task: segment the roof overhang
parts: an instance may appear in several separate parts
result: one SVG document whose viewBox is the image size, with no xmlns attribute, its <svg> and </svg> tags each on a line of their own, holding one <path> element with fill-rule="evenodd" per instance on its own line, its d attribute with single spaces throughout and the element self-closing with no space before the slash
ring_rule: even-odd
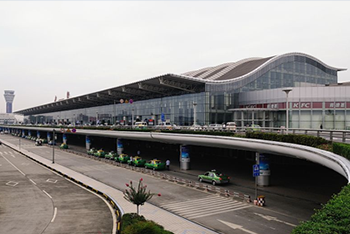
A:
<svg viewBox="0 0 350 234">
<path fill-rule="evenodd" d="M 129 84 L 124 85 L 96 92 L 83 95 L 38 106 L 14 112 L 17 114 L 33 115 L 77 109 L 78 109 L 111 104 L 120 104 L 120 99 L 137 101 L 172 96 L 194 93 L 205 92 L 205 81 L 203 80 L 190 77 L 172 74 L 164 74 L 166 75 L 159 76 Z"/>
</svg>

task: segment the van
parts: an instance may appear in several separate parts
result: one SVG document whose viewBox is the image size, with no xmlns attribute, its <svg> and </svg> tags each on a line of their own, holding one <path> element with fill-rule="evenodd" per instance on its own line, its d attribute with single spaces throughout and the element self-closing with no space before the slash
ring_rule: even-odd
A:
<svg viewBox="0 0 350 234">
<path fill-rule="evenodd" d="M 226 125 L 226 130 L 231 131 L 237 132 L 236 131 L 236 129 L 237 127 L 235 122 L 227 122 Z"/>
<path fill-rule="evenodd" d="M 156 124 L 156 129 L 165 130 L 173 130 L 173 125 L 171 123 L 167 122 L 163 122 L 159 123 L 157 126 Z"/>
</svg>

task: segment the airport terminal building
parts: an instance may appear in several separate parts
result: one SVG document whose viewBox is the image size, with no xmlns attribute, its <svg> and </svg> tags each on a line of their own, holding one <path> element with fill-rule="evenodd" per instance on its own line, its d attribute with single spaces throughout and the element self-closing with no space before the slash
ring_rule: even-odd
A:
<svg viewBox="0 0 350 234">
<path fill-rule="evenodd" d="M 284 126 L 286 122 L 286 112 L 288 108 L 289 128 L 313 128 L 336 129 L 345 129 L 350 126 L 350 83 L 338 84 L 337 73 L 345 69 L 333 67 L 312 56 L 301 53 L 290 53 L 266 58 L 251 58 L 179 74 L 166 74 L 132 83 L 95 92 L 17 111 L 15 113 L 24 115 L 25 122 L 42 123 L 50 123 L 73 122 L 81 124 L 93 124 L 97 122 L 113 124 L 131 124 L 131 120 L 138 121 L 145 121 L 151 124 L 166 122 L 182 126 L 189 126 L 194 124 L 205 125 L 216 123 L 236 122 L 238 126 L 245 126 L 255 124 L 265 127 L 277 127 Z M 289 90 L 288 98 L 284 90 Z"/>
</svg>

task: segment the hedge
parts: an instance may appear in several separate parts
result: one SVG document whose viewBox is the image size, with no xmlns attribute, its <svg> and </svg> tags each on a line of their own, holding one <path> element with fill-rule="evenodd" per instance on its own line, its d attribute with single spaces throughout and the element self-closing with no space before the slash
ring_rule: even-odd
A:
<svg viewBox="0 0 350 234">
<path fill-rule="evenodd" d="M 350 145 L 345 143 L 343 143 L 333 142 L 333 151 L 334 153 L 342 156 L 350 160 Z"/>
<path fill-rule="evenodd" d="M 253 132 L 246 132 L 246 137 L 249 138 L 259 139 L 266 140 L 282 142 L 286 142 L 291 143 L 303 145 L 314 147 L 316 147 L 323 144 L 327 144 L 329 142 L 323 138 L 306 135 L 296 135 L 290 134 L 286 135 L 274 133 Z"/>
<path fill-rule="evenodd" d="M 133 213 L 127 213 L 122 216 L 121 224 L 121 233 L 124 234 L 173 234 L 175 233 L 166 230 L 160 225 L 152 221 L 147 220 L 142 216 L 137 215 L 139 214 Z"/>
<path fill-rule="evenodd" d="M 303 234 L 307 233 L 314 234 L 346 234 L 350 233 L 350 185 L 348 185 L 343 187 L 342 191 L 338 194 L 333 196 L 331 200 L 329 200 L 327 204 L 323 205 L 321 209 L 316 211 L 309 221 L 303 222 L 300 225 L 293 229 L 292 234 Z"/>
</svg>

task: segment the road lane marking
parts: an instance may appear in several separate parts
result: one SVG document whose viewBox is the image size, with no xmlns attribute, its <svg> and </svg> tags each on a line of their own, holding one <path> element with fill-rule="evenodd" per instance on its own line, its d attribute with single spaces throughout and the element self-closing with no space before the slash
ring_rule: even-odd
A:
<svg viewBox="0 0 350 234">
<path fill-rule="evenodd" d="M 7 157 L 1 156 L 7 161 L 15 168 L 24 176 L 26 176 L 26 174 L 25 174 L 18 168 L 6 158 Z"/>
<path fill-rule="evenodd" d="M 55 207 L 54 212 L 53 219 L 52 217 L 51 223 L 54 222 L 55 218 L 57 214 L 57 207 Z"/>
<path fill-rule="evenodd" d="M 43 192 L 51 199 L 53 198 L 49 195 L 51 194 L 48 194 L 44 189 Z"/>
<path fill-rule="evenodd" d="M 258 233 L 248 230 L 239 225 L 224 221 L 218 219 L 218 221 L 219 221 L 224 224 L 232 228 L 233 229 L 237 229 L 241 230 L 250 234 L 258 234 Z"/>
<path fill-rule="evenodd" d="M 57 183 L 57 180 L 51 179 L 47 179 L 46 182 L 55 183 Z"/>
<path fill-rule="evenodd" d="M 254 213 L 254 214 L 259 216 L 269 221 L 274 221 L 286 224 L 287 225 L 294 227 L 298 226 L 297 225 L 287 222 L 280 220 L 276 217 L 271 216 L 267 215 L 260 214 L 258 213 Z"/>
<path fill-rule="evenodd" d="M 36 184 L 32 179 L 29 179 L 35 186 Z"/>
<path fill-rule="evenodd" d="M 184 217 L 193 219 L 196 218 L 200 218 L 217 214 L 231 212 L 242 209 L 250 208 L 251 206 L 245 203 L 237 201 L 219 197 L 213 196 L 207 196 L 202 198 L 194 200 L 179 202 L 174 202 L 170 204 L 161 204 L 161 207 L 171 211 Z M 209 203 L 212 206 L 208 206 Z"/>
<path fill-rule="evenodd" d="M 19 184 L 18 182 L 10 181 L 6 183 L 6 185 L 10 186 L 14 186 L 13 187 Z"/>
</svg>

